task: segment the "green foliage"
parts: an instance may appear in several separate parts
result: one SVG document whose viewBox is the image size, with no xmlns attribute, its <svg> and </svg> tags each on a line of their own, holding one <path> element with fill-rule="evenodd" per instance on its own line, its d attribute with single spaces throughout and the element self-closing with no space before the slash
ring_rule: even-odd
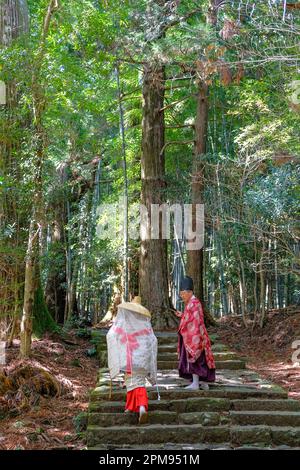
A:
<svg viewBox="0 0 300 470">
<path fill-rule="evenodd" d="M 88 414 L 84 412 L 81 412 L 73 418 L 73 423 L 76 430 L 76 433 L 81 433 L 86 430 L 88 421 Z"/>
<path fill-rule="evenodd" d="M 80 328 L 80 329 L 75 332 L 77 333 L 75 333 L 77 337 L 85 339 L 90 339 L 91 337 L 91 333 L 90 329 L 84 328 Z"/>
<path fill-rule="evenodd" d="M 65 331 L 78 327 L 77 336 L 84 335 L 85 329 L 79 322 L 84 318 L 91 322 L 94 311 L 99 314 L 106 313 L 114 287 L 120 287 L 122 275 L 123 241 L 122 220 L 118 220 L 119 237 L 101 241 L 96 234 L 97 225 L 105 223 L 96 210 L 100 203 L 117 203 L 124 192 L 124 174 L 116 66 L 118 62 L 125 131 L 129 204 L 140 203 L 141 171 L 142 78 L 144 63 L 163 63 L 167 77 L 165 99 L 166 146 L 165 151 L 166 187 L 163 198 L 168 202 L 191 202 L 191 183 L 197 78 L 209 84 L 209 113 L 206 154 L 200 157 L 205 167 L 204 203 L 207 216 L 206 236 L 207 244 L 205 277 L 209 291 L 215 290 L 215 311 L 221 307 L 220 276 L 222 258 L 226 289 L 231 284 L 235 292 L 239 292 L 241 258 L 244 264 L 247 288 L 252 292 L 257 265 L 254 249 L 255 241 L 260 257 L 263 239 L 271 232 L 277 234 L 275 253 L 280 274 L 289 275 L 297 266 L 296 240 L 300 233 L 296 225 L 299 202 L 299 109 L 290 102 L 290 84 L 300 78 L 297 67 L 299 15 L 290 13 L 283 22 L 282 2 L 227 2 L 218 12 L 216 26 L 207 22 L 208 1 L 159 2 L 146 0 L 97 2 L 92 0 L 62 2 L 51 23 L 42 63 L 37 63 L 41 42 L 41 31 L 48 1 L 28 0 L 31 29 L 28 37 L 18 38 L 8 47 L 0 47 L 0 80 L 16 84 L 17 102 L 16 107 L 0 109 L 0 146 L 12 152 L 4 163 L 0 162 L 0 213 L 5 212 L 5 220 L 0 226 L 0 250 L 8 278 L 8 282 L 12 299 L 17 285 L 17 305 L 21 305 L 25 257 L 36 177 L 35 167 L 38 145 L 34 96 L 33 70 L 39 69 L 38 84 L 43 93 L 42 129 L 44 148 L 42 177 L 44 230 L 40 258 L 42 284 L 35 295 L 34 328 L 37 336 L 46 330 L 56 330 L 41 293 L 51 278 L 65 291 L 74 280 L 79 308 L 65 326 Z M 129 240 L 129 258 L 138 266 L 139 241 Z M 4 314 L 15 312 L 15 303 L 4 299 L 0 305 Z M 60 235 L 56 240 L 52 229 L 60 217 L 64 220 Z M 220 70 L 224 65 L 231 79 L 225 85 Z M 266 263 L 265 269 L 271 277 L 275 266 Z M 23 272 L 11 280 L 15 266 Z M 66 278 L 67 256 L 71 279 Z M 243 73 L 237 81 L 239 66 Z"/>
<path fill-rule="evenodd" d="M 97 351 L 96 347 L 95 347 L 88 349 L 85 353 L 87 357 L 96 357 L 97 355 Z"/>
<path fill-rule="evenodd" d="M 71 365 L 75 367 L 82 367 L 82 366 L 79 359 L 78 358 L 74 358 L 76 359 L 72 359 L 70 362 L 70 366 Z"/>
</svg>

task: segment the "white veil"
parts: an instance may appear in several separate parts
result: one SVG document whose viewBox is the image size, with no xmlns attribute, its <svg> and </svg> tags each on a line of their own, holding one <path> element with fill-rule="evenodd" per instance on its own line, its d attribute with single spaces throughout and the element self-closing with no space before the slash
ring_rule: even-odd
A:
<svg viewBox="0 0 300 470">
<path fill-rule="evenodd" d="M 146 376 L 150 383 L 155 384 L 157 379 L 157 339 L 153 332 L 150 318 L 128 309 L 120 306 L 114 323 L 107 334 L 108 364 L 112 380 L 121 372 L 133 375 Z"/>
</svg>

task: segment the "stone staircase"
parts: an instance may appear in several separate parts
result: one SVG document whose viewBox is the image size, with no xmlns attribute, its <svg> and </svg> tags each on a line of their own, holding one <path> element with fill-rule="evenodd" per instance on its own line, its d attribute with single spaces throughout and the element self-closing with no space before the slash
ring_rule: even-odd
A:
<svg viewBox="0 0 300 470">
<path fill-rule="evenodd" d="M 158 384 L 161 398 L 158 402 L 156 387 L 148 386 L 149 408 L 149 422 L 143 426 L 138 426 L 136 414 L 124 414 L 126 389 L 122 388 L 121 377 L 113 382 L 110 399 L 110 382 L 107 361 L 105 330 L 93 330 L 93 341 L 97 345 L 100 361 L 100 368 L 98 376 L 97 387 L 91 392 L 88 416 L 87 441 L 89 449 L 261 449 L 300 449 L 300 401 L 289 399 L 285 390 L 263 379 L 257 374 L 246 368 L 246 360 L 219 343 L 216 335 L 211 335 L 217 370 L 216 382 L 210 385 L 210 391 L 201 390 L 197 391 L 185 390 L 186 381 L 178 377 L 176 348 L 177 344 L 177 333 L 156 333 L 158 340 Z"/>
</svg>

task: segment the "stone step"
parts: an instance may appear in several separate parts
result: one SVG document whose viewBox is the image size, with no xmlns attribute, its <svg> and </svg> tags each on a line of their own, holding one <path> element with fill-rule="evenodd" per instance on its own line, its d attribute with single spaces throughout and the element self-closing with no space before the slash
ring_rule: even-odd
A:
<svg viewBox="0 0 300 470">
<path fill-rule="evenodd" d="M 171 341 L 178 336 L 177 330 L 171 331 L 157 331 L 155 330 L 154 332 L 158 340 L 159 341 L 163 342 L 167 340 Z M 102 328 L 100 329 L 91 329 L 91 337 L 97 339 L 101 339 L 106 336 L 106 335 L 109 330 L 109 328 Z M 219 339 L 219 335 L 216 333 L 209 333 L 209 337 L 214 341 L 220 340 Z"/>
<path fill-rule="evenodd" d="M 199 390 L 187 390 L 184 388 L 160 389 L 160 394 L 161 398 L 166 400 L 187 399 L 194 397 L 225 398 L 234 399 L 261 398 L 284 399 L 288 396 L 287 392 L 280 387 L 275 385 L 269 386 L 265 388 L 261 388 L 242 386 L 226 386 L 214 384 L 211 383 L 209 391 Z M 95 388 L 90 394 L 90 398 L 91 402 L 102 401 L 102 400 L 107 401 L 110 394 L 110 388 L 105 386 L 101 386 Z M 111 390 L 111 400 L 118 401 L 124 401 L 126 396 L 126 390 Z M 152 387 L 147 389 L 149 401 L 157 399 L 157 393 L 156 388 Z"/>
<path fill-rule="evenodd" d="M 89 447 L 101 444 L 109 445 L 114 444 L 120 445 L 121 442 L 131 445 L 141 445 L 150 443 L 155 444 L 170 442 L 171 443 L 194 442 L 194 443 L 205 442 L 224 442 L 230 439 L 230 430 L 228 426 L 203 426 L 198 424 L 188 425 L 170 425 L 166 426 L 159 424 L 140 426 L 125 426 L 121 427 L 117 426 L 107 427 L 95 426 L 89 425 L 87 429 L 87 442 Z"/>
<path fill-rule="evenodd" d="M 158 352 L 157 357 L 158 361 L 168 361 L 173 359 L 177 361 L 177 345 L 169 347 L 164 346 L 158 347 Z M 246 358 L 239 355 L 233 351 L 222 349 L 224 348 L 217 348 L 212 345 L 212 349 L 215 359 L 219 360 L 238 359 L 246 360 Z M 106 344 L 99 344 L 97 347 L 97 352 L 102 364 L 107 364 L 107 349 Z"/>
<path fill-rule="evenodd" d="M 264 387 L 268 387 L 271 385 L 268 381 L 249 369 L 237 370 L 225 370 L 217 369 L 216 374 L 216 379 L 215 383 L 210 384 L 210 388 L 215 388 L 221 386 L 238 386 Z M 176 369 L 158 371 L 157 376 L 157 383 L 160 388 L 165 389 L 182 388 L 188 385 L 189 381 L 179 377 L 178 370 Z M 110 387 L 110 377 L 108 368 L 104 367 L 99 369 L 97 376 L 97 386 L 106 386 Z M 113 381 L 112 385 L 114 390 L 120 389 L 120 387 L 124 386 L 124 374 L 119 374 Z M 151 388 L 149 383 L 146 384 L 147 389 Z"/>
<path fill-rule="evenodd" d="M 290 426 L 295 427 L 300 426 L 300 412 L 286 411 L 232 411 L 229 413 L 231 418 L 231 422 L 236 425 L 257 425 L 280 426 Z"/>
<path fill-rule="evenodd" d="M 221 398 L 199 397 L 193 397 L 195 398 L 172 400 L 149 400 L 149 412 L 156 411 L 170 411 L 178 413 L 189 412 L 208 412 L 206 411 L 220 412 L 229 411 L 231 406 L 230 400 Z M 121 413 L 124 411 L 125 403 L 124 401 L 105 401 L 101 402 L 93 402 L 89 404 L 89 412 L 114 413 Z"/>
<path fill-rule="evenodd" d="M 154 332 L 157 338 L 158 342 L 158 346 L 166 345 L 170 345 L 177 344 L 178 339 L 178 335 L 177 331 L 172 333 L 161 333 L 154 331 L 156 332 Z M 216 334 L 209 334 L 210 339 L 212 344 L 215 344 L 220 339 L 218 335 Z"/>
<path fill-rule="evenodd" d="M 300 450 L 300 447 L 293 447 L 285 445 L 280 445 L 278 446 L 274 444 L 261 447 L 258 445 L 256 446 L 254 442 L 251 446 L 246 444 L 242 446 L 238 447 L 232 447 L 231 450 L 239 451 L 240 450 L 256 450 L 254 451 L 261 450 L 267 451 L 269 450 L 276 451 L 276 450 L 280 451 L 285 450 L 292 450 L 296 451 Z"/>
<path fill-rule="evenodd" d="M 214 352 L 214 359 L 217 361 L 238 360 L 240 360 L 240 359 L 245 361 L 245 358 L 241 358 L 241 356 L 238 356 L 235 352 L 231 352 L 230 351 L 226 352 Z M 165 353 L 158 352 L 158 356 L 157 358 L 159 362 L 162 361 L 177 361 L 177 352 L 175 351 L 173 352 L 163 352 Z"/>
<path fill-rule="evenodd" d="M 148 442 L 146 447 L 142 445 L 130 445 L 126 444 L 118 445 L 96 445 L 88 448 L 91 450 L 109 450 L 128 450 L 166 450 L 228 450 L 234 450 L 234 447 L 229 443 L 171 443 L 168 442 L 164 443 L 158 443 L 154 444 Z M 193 464 L 197 461 L 197 457 L 194 457 L 195 460 L 190 460 Z M 201 457 L 198 456 L 200 462 Z M 288 448 L 294 450 L 294 449 L 295 448 Z"/>
<path fill-rule="evenodd" d="M 263 425 L 251 426 L 203 426 L 199 424 L 187 425 L 189 424 L 171 425 L 152 424 L 141 426 L 120 426 L 105 427 L 89 425 L 87 429 L 87 437 L 88 447 L 99 445 L 119 445 L 123 442 L 129 445 L 144 445 L 153 444 L 178 443 L 182 445 L 183 442 L 202 444 L 206 442 L 213 443 L 220 443 L 229 442 L 235 446 L 248 445 L 255 444 L 256 447 L 262 447 L 274 445 L 285 445 L 293 447 L 299 447 L 300 443 L 300 427 L 267 426 Z"/>
<path fill-rule="evenodd" d="M 216 369 L 223 369 L 236 370 L 245 369 L 246 367 L 246 361 L 241 359 L 237 359 L 239 360 L 233 360 L 215 361 L 216 367 Z M 157 368 L 160 370 L 172 369 L 176 369 L 178 366 L 178 362 L 176 361 L 159 361 L 161 360 L 157 361 Z"/>
<path fill-rule="evenodd" d="M 281 446 L 285 445 L 295 447 L 300 445 L 300 427 L 274 426 L 256 425 L 258 426 L 235 426 L 231 427 L 231 442 L 235 445 L 247 445 L 255 443 L 257 445 L 261 444 L 262 446 L 272 445 Z"/>
<path fill-rule="evenodd" d="M 300 446 L 300 427 L 295 428 L 287 427 L 272 427 L 272 441 L 274 445 L 285 445 L 293 447 L 294 446 Z"/>
<path fill-rule="evenodd" d="M 176 353 L 177 355 L 177 342 L 173 344 L 158 345 L 158 354 L 171 353 Z M 218 344 L 212 345 L 212 350 L 214 353 L 221 352 L 233 352 L 234 351 L 230 351 L 230 349 L 224 345 L 220 344 L 216 343 Z M 107 346 L 106 342 L 101 343 L 97 344 L 97 351 L 100 353 L 107 352 Z M 234 353 L 237 354 L 238 356 L 238 353 Z"/>
<path fill-rule="evenodd" d="M 221 370 L 225 369 L 230 370 L 241 370 L 246 368 L 246 360 L 244 359 L 238 358 L 240 359 L 232 360 L 216 360 L 215 362 L 217 371 L 218 370 L 222 369 Z"/>
<path fill-rule="evenodd" d="M 174 341 L 170 344 L 162 344 L 158 343 L 158 352 L 166 353 L 171 352 L 177 352 L 177 341 L 178 340 Z M 218 343 L 212 345 L 212 350 L 215 352 L 224 352 L 229 351 L 228 347 L 224 344 Z M 98 348 L 102 351 L 103 350 L 107 350 L 105 338 L 103 342 L 98 344 Z"/>
<path fill-rule="evenodd" d="M 124 413 L 124 411 L 120 413 L 105 413 L 101 412 L 95 413 L 96 412 L 89 413 L 88 425 L 96 425 L 101 427 L 124 426 L 134 425 L 135 427 L 138 423 L 137 413 Z M 149 416 L 149 424 L 161 424 L 165 425 L 178 423 L 177 414 L 178 413 L 166 411 L 155 411 L 157 410 L 151 412 Z M 123 405 L 123 411 L 124 409 L 124 403 Z"/>
<path fill-rule="evenodd" d="M 165 353 L 158 352 L 157 359 L 157 361 L 164 361 L 173 362 L 173 363 L 177 361 L 178 357 L 177 352 L 173 351 L 175 352 L 169 353 L 171 352 Z"/>
<path fill-rule="evenodd" d="M 177 345 L 178 339 L 178 334 L 177 332 L 170 334 L 164 334 L 160 335 L 156 332 L 154 332 L 157 338 L 158 344 L 159 346 L 164 345 Z"/>
<path fill-rule="evenodd" d="M 148 450 L 213 450 L 232 450 L 236 451 L 243 450 L 256 450 L 254 451 L 262 450 L 266 451 L 271 450 L 282 450 L 299 451 L 300 447 L 293 447 L 286 445 L 281 445 L 275 446 L 274 444 L 262 446 L 261 444 L 244 445 L 240 446 L 235 446 L 229 442 L 219 443 L 207 443 L 200 444 L 202 443 L 178 443 L 174 444 L 170 443 L 157 444 L 149 443 L 146 448 Z M 137 445 L 133 445 L 123 444 L 122 446 L 114 445 L 110 445 L 109 448 L 111 450 L 145 450 L 145 446 Z M 96 446 L 90 447 L 89 450 L 109 450 L 107 445 L 96 445 Z M 194 465 L 197 461 L 197 456 L 190 462 Z"/>
<path fill-rule="evenodd" d="M 230 417 L 228 413 L 224 416 L 217 412 L 201 412 L 179 413 L 170 411 L 154 410 L 149 413 L 148 422 L 151 425 L 157 424 L 160 425 L 189 424 L 200 424 L 203 426 L 216 426 L 222 424 L 230 424 Z M 89 414 L 89 425 L 95 425 L 103 427 L 137 425 L 138 423 L 138 418 L 136 413 L 113 413 L 93 412 Z"/>
<path fill-rule="evenodd" d="M 236 411 L 296 411 L 300 411 L 300 401 L 291 399 L 267 399 L 269 400 L 261 399 L 251 398 L 247 398 L 243 400 L 232 400 L 231 404 L 232 409 Z"/>
<path fill-rule="evenodd" d="M 166 354 L 170 353 L 178 355 L 177 354 L 177 344 L 175 345 L 171 345 L 173 346 L 168 345 L 158 346 L 158 355 L 161 354 Z"/>
<path fill-rule="evenodd" d="M 215 352 L 224 352 L 229 351 L 229 350 L 228 346 L 225 345 L 221 343 L 216 343 L 212 345 L 212 351 Z"/>
<path fill-rule="evenodd" d="M 158 350 L 165 351 L 163 352 L 167 352 L 170 350 L 177 350 L 177 345 L 178 343 L 177 338 L 173 338 L 171 342 L 167 342 L 161 343 L 158 339 Z M 219 352 L 226 351 L 228 350 L 228 346 L 222 343 L 215 343 L 212 345 L 212 349 Z M 102 336 L 101 340 L 99 344 L 99 345 L 105 347 L 106 349 L 106 340 L 105 336 Z"/>
<path fill-rule="evenodd" d="M 236 411 L 284 411 L 300 411 L 300 401 L 288 399 L 276 400 L 271 399 L 267 400 L 263 399 L 251 399 L 247 398 L 243 400 L 232 400 L 224 398 L 200 397 L 172 400 L 149 400 L 149 412 L 156 411 L 170 411 L 179 413 L 190 412 L 227 412 L 231 410 Z M 121 413 L 124 411 L 125 401 L 102 401 L 89 403 L 89 412 L 114 413 Z"/>
</svg>

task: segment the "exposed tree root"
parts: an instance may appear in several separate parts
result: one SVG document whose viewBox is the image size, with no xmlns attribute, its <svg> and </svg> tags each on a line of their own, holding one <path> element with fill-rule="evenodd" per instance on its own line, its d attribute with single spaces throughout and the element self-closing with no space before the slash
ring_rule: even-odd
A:
<svg viewBox="0 0 300 470">
<path fill-rule="evenodd" d="M 18 411 L 31 408 L 32 406 L 36 406 L 40 400 L 40 396 L 59 397 L 62 391 L 60 384 L 53 375 L 44 369 L 23 363 L 16 366 L 13 370 L 8 372 L 6 371 L 0 372 L 0 415 L 8 411 Z"/>
</svg>

